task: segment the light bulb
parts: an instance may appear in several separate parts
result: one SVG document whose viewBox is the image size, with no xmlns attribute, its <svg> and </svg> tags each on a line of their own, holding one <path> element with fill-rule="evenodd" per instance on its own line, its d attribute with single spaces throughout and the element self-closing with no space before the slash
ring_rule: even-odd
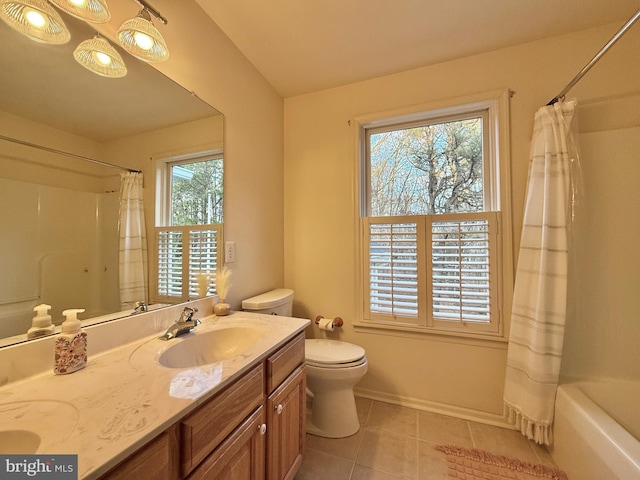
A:
<svg viewBox="0 0 640 480">
<path fill-rule="evenodd" d="M 134 35 L 134 40 L 137 46 L 144 50 L 149 50 L 153 47 L 154 43 L 153 39 L 148 35 L 144 33 L 140 32 L 136 32 Z"/>
<path fill-rule="evenodd" d="M 47 20 L 45 16 L 37 10 L 29 9 L 25 9 L 26 13 L 25 12 L 25 17 L 30 24 L 37 28 L 44 28 L 47 24 Z"/>
<path fill-rule="evenodd" d="M 110 56 L 104 53 L 100 52 L 92 52 L 93 55 L 97 62 L 98 62 L 103 65 L 107 66 L 107 65 L 111 64 L 112 60 Z"/>
</svg>

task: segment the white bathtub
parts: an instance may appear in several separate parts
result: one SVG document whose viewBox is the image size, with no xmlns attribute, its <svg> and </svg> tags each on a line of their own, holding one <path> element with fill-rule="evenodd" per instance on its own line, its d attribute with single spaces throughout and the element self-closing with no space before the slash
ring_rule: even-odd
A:
<svg viewBox="0 0 640 480">
<path fill-rule="evenodd" d="M 567 473 L 571 480 L 627 480 L 640 479 L 640 382 L 602 381 L 586 381 L 559 385 L 556 399 L 554 427 L 554 443 L 551 453 L 556 464 Z"/>
</svg>

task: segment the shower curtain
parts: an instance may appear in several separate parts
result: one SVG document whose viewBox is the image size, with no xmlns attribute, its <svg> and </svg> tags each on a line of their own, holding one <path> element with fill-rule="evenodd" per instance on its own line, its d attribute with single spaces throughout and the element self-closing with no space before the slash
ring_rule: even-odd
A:
<svg viewBox="0 0 640 480">
<path fill-rule="evenodd" d="M 143 203 L 143 173 L 129 172 L 121 174 L 120 202 L 119 215 L 119 279 L 120 299 L 122 310 L 131 309 L 135 307 L 136 302 L 147 302 L 147 253 L 146 234 Z"/>
<path fill-rule="evenodd" d="M 573 166 L 577 161 L 577 152 L 570 128 L 575 110 L 575 102 L 559 102 L 541 108 L 536 112 L 531 147 L 527 193 L 514 291 L 504 393 L 505 415 L 526 437 L 540 444 L 550 445 L 552 441 L 552 425 L 556 390 L 560 369 L 566 312 L 568 257 L 568 231 L 573 211 L 573 191 L 571 173 Z"/>
</svg>

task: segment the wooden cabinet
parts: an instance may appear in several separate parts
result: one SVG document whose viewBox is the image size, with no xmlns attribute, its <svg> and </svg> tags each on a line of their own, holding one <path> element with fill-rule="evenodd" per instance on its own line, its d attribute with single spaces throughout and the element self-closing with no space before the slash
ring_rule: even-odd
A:
<svg viewBox="0 0 640 480">
<path fill-rule="evenodd" d="M 178 480 L 178 457 L 179 453 L 178 444 L 177 425 L 174 425 L 139 450 L 126 460 L 121 463 L 101 478 L 101 480 L 129 480 L 139 478 L 145 478 L 161 480 Z"/>
<path fill-rule="evenodd" d="M 306 382 L 304 360 L 304 333 L 300 333 L 263 361 L 258 362 L 243 375 L 218 393 L 212 398 L 105 475 L 100 480 L 122 480 L 134 478 L 150 478 L 162 480 L 187 480 L 292 480 L 301 465 L 305 434 Z"/>
<path fill-rule="evenodd" d="M 267 398 L 267 422 L 268 426 L 267 449 L 267 480 L 293 479 L 301 464 L 304 446 L 306 414 L 305 410 L 306 400 L 306 387 L 305 366 L 301 365 Z"/>
<path fill-rule="evenodd" d="M 245 420 L 202 464 L 197 467 L 188 480 L 263 480 L 265 476 L 265 434 L 267 429 L 265 424 L 263 407 L 259 407 L 256 411 Z"/>
<path fill-rule="evenodd" d="M 240 425 L 246 417 L 263 404 L 264 395 L 263 390 L 263 365 L 259 364 L 238 380 L 220 392 L 216 396 L 180 422 L 180 440 L 181 474 L 182 478 L 186 477 L 195 467 L 220 445 L 223 440 Z"/>
</svg>

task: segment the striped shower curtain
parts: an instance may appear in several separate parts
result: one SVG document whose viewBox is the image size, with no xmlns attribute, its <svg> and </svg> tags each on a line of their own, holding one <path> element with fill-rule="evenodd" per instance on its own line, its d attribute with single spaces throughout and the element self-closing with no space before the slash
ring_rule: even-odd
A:
<svg viewBox="0 0 640 480">
<path fill-rule="evenodd" d="M 119 215 L 119 278 L 120 302 L 123 310 L 131 309 L 135 307 L 136 302 L 147 302 L 147 249 L 143 199 L 143 173 L 127 172 L 121 174 L 120 202 Z"/>
<path fill-rule="evenodd" d="M 570 128 L 575 109 L 575 102 L 559 102 L 539 109 L 535 116 L 527 192 L 514 292 L 504 394 L 505 413 L 510 423 L 514 424 L 526 437 L 540 444 L 550 445 L 552 441 L 552 425 L 556 391 L 559 375 L 563 343 L 566 311 L 568 261 L 568 230 L 572 208 L 572 192 L 571 173 L 575 150 Z"/>
</svg>

